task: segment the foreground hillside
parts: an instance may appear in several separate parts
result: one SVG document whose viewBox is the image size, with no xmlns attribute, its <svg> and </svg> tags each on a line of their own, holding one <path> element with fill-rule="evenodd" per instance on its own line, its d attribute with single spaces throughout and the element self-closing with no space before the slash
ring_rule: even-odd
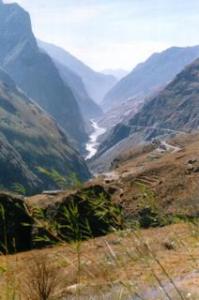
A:
<svg viewBox="0 0 199 300">
<path fill-rule="evenodd" d="M 13 295 L 20 296 L 22 300 L 32 299 L 39 299 L 37 291 L 38 285 L 41 284 L 41 277 L 43 273 L 47 275 L 43 277 L 48 280 L 50 286 L 52 291 L 51 295 L 48 299 L 83 299 L 114 300 L 121 299 L 125 300 L 129 299 L 136 300 L 140 299 L 151 300 L 164 300 L 168 299 L 177 300 L 186 299 L 197 300 L 199 295 L 198 256 L 198 235 L 197 227 L 193 225 L 180 223 L 162 228 L 143 230 L 138 230 L 134 232 L 124 231 L 109 235 L 108 236 L 81 243 L 79 246 L 75 244 L 58 246 L 48 249 L 32 251 L 11 256 L 0 256 L 0 266 L 2 271 L 0 277 L 1 299 L 13 299 Z"/>
<path fill-rule="evenodd" d="M 89 172 L 83 160 L 78 153 L 72 147 L 65 134 L 51 117 L 17 88 L 14 82 L 4 71 L 0 69 L 0 161 L 0 176 L 1 188 L 22 192 L 30 194 L 40 192 L 44 189 L 53 188 L 60 188 L 60 184 L 67 184 L 64 179 L 74 173 L 81 179 L 85 180 L 89 178 Z"/>
<path fill-rule="evenodd" d="M 52 286 L 52 293 L 56 299 L 144 299 L 149 300 L 166 299 L 183 300 L 188 299 L 197 300 L 199 295 L 198 258 L 199 249 L 198 244 L 199 191 L 198 187 L 199 171 L 199 134 L 193 135 L 181 135 L 164 143 L 149 144 L 121 154 L 112 163 L 112 171 L 94 179 L 86 184 L 75 189 L 57 193 L 39 195 L 22 199 L 16 196 L 1 194 L 0 201 L 5 210 L 7 220 L 11 220 L 13 209 L 15 213 L 15 220 L 8 222 L 9 234 L 15 236 L 20 245 L 20 239 L 22 235 L 26 235 L 23 245 L 26 249 L 28 241 L 36 247 L 52 247 L 9 256 L 0 257 L 2 299 L 10 299 L 3 296 L 9 291 L 9 295 L 20 295 L 25 300 L 30 293 L 29 299 L 41 299 L 33 296 L 41 282 L 42 273 Z M 13 226 L 17 226 L 19 220 L 32 225 L 24 228 L 22 224 L 13 231 Z M 4 202 L 6 196 L 9 201 L 9 210 Z M 13 238 L 9 238 L 9 248 Z M 31 241 L 32 236 L 36 238 Z"/>
</svg>

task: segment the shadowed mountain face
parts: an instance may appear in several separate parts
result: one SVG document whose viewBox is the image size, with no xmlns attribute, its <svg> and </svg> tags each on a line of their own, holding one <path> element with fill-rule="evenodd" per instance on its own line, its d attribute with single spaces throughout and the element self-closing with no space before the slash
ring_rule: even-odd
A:
<svg viewBox="0 0 199 300">
<path fill-rule="evenodd" d="M 22 9 L 18 4 L 1 4 L 0 9 L 0 64 L 9 74 L 15 81 L 20 88 L 25 91 L 25 93 L 36 101 L 48 112 L 53 116 L 74 142 L 78 146 L 86 141 L 87 137 L 84 127 L 84 123 L 76 100 L 71 90 L 62 79 L 56 67 L 50 57 L 39 49 L 31 28 L 31 24 L 29 14 Z"/>
<path fill-rule="evenodd" d="M 151 56 L 148 60 L 143 63 L 139 64 L 130 74 L 125 77 L 120 81 L 109 91 L 105 97 L 103 103 L 103 107 L 105 111 L 115 106 L 117 106 L 131 98 L 140 99 L 150 95 L 166 86 L 178 73 L 182 71 L 185 66 L 193 62 L 197 58 L 199 57 L 199 46 L 194 47 L 189 47 L 185 48 L 173 47 L 166 50 L 160 53 L 156 53 Z"/>
<path fill-rule="evenodd" d="M 87 121 L 91 119 L 96 118 L 97 118 L 103 114 L 102 110 L 98 104 L 91 99 L 87 92 L 83 82 L 81 78 L 76 74 L 62 64 L 61 64 L 57 61 L 53 60 L 56 66 L 59 71 L 62 78 L 70 87 L 77 101 L 80 108 L 82 114 L 86 122 Z"/>
<path fill-rule="evenodd" d="M 45 50 L 51 57 L 59 62 L 81 77 L 82 80 L 90 97 L 98 103 L 102 101 L 104 96 L 114 85 L 117 81 L 115 77 L 111 75 L 106 75 L 102 73 L 97 72 L 93 70 L 75 57 L 63 49 L 54 45 L 47 43 L 39 41 L 39 46 Z"/>
<path fill-rule="evenodd" d="M 15 84 L 4 71 L 0 69 L 0 167 L 0 182 L 3 187 L 10 189 L 15 185 L 21 184 L 30 193 L 40 192 L 44 189 L 53 188 L 57 188 L 57 181 L 41 172 L 42 170 L 55 171 L 62 176 L 66 178 L 75 172 L 78 177 L 84 180 L 89 178 L 89 172 L 84 162 L 79 155 L 71 146 L 63 131 L 60 129 L 52 118 L 36 104 L 26 97 L 15 85 Z"/>
<path fill-rule="evenodd" d="M 162 136 L 174 133 L 183 132 L 188 132 L 199 128 L 199 59 L 198 59 L 188 66 L 179 74 L 176 77 L 166 88 L 150 101 L 146 104 L 143 107 L 127 124 L 119 124 L 113 128 L 110 134 L 102 144 L 99 150 L 99 154 L 102 154 L 112 147 L 114 152 L 114 147 L 120 143 L 120 146 L 125 143 L 129 146 L 128 139 L 134 140 L 134 144 L 137 141 L 146 141 L 158 136 Z"/>
</svg>

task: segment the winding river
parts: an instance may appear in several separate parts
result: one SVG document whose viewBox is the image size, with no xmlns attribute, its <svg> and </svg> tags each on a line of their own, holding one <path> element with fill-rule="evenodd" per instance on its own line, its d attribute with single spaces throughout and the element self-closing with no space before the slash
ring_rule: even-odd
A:
<svg viewBox="0 0 199 300">
<path fill-rule="evenodd" d="M 86 145 L 86 150 L 88 153 L 86 157 L 85 158 L 86 160 L 90 159 L 96 154 L 98 145 L 99 145 L 98 140 L 99 137 L 106 132 L 106 129 L 99 126 L 96 121 L 92 120 L 91 119 L 91 123 L 93 130 L 89 138 L 89 142 Z"/>
</svg>

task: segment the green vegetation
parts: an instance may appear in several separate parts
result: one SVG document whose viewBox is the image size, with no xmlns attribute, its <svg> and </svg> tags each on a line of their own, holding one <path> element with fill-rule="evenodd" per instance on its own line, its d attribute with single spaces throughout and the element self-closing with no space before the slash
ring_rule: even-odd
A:
<svg viewBox="0 0 199 300">
<path fill-rule="evenodd" d="M 137 183 L 140 189 L 140 196 L 138 202 L 139 202 L 137 219 L 138 223 L 141 228 L 146 228 L 160 226 L 164 226 L 168 224 L 169 224 L 168 219 L 164 212 L 159 205 L 159 204 L 153 191 L 144 184 L 140 183 Z"/>
<path fill-rule="evenodd" d="M 26 194 L 26 190 L 24 186 L 23 185 L 18 183 L 14 183 L 11 188 L 11 190 L 17 193 L 17 194 L 24 195 Z"/>
<path fill-rule="evenodd" d="M 36 247 L 58 242 L 67 241 L 79 241 L 106 234 L 112 231 L 123 228 L 124 224 L 124 219 L 121 207 L 112 203 L 108 194 L 99 187 L 94 187 L 89 189 L 85 189 L 67 197 L 60 203 L 55 206 L 53 204 L 48 206 L 47 208 L 42 209 L 34 208 L 33 217 L 35 220 L 36 225 L 34 242 Z"/>
<path fill-rule="evenodd" d="M 66 189 L 70 187 L 72 187 L 77 188 L 82 186 L 81 180 L 78 178 L 77 174 L 73 172 L 66 176 L 61 175 L 57 170 L 53 169 L 49 170 L 42 167 L 37 167 L 37 171 L 44 175 L 55 183 L 58 188 L 62 189 Z"/>
</svg>

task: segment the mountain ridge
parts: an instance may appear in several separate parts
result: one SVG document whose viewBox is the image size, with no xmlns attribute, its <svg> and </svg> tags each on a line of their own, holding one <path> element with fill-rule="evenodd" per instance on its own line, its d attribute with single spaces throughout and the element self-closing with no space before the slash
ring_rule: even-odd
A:
<svg viewBox="0 0 199 300">
<path fill-rule="evenodd" d="M 197 58 L 199 57 L 199 46 L 193 46 L 191 47 L 172 47 L 165 50 L 159 53 L 155 53 L 150 56 L 145 62 L 139 64 L 125 77 L 114 86 L 105 96 L 102 104 L 103 108 L 107 110 L 124 102 L 129 99 L 134 98 L 139 100 L 147 96 L 147 97 L 158 90 L 164 88 L 178 73 L 182 71 L 185 66 L 191 63 Z"/>
<path fill-rule="evenodd" d="M 99 148 L 98 156 L 105 154 L 107 150 L 110 152 L 112 147 L 113 154 L 116 146 L 125 142 L 126 148 L 128 144 L 132 146 L 145 141 L 150 141 L 159 136 L 170 135 L 180 132 L 189 132 L 193 130 L 197 130 L 199 126 L 199 99 L 199 59 L 196 59 L 193 63 L 189 65 L 180 73 L 176 76 L 174 80 L 170 83 L 156 96 L 149 101 L 126 123 L 117 124 L 103 140 Z"/>
<path fill-rule="evenodd" d="M 70 69 L 75 73 L 80 76 L 83 81 L 87 91 L 89 95 L 92 99 L 98 103 L 100 103 L 108 90 L 115 84 L 117 80 L 111 75 L 105 75 L 99 72 L 93 70 L 77 58 L 65 50 L 60 47 L 53 45 L 53 44 L 41 41 L 38 41 L 39 46 L 45 50 L 49 55 L 63 65 L 64 65 Z"/>
<path fill-rule="evenodd" d="M 65 131 L 73 142 L 78 148 L 87 141 L 88 137 L 86 131 L 84 122 L 77 102 L 71 90 L 62 79 L 57 69 L 52 60 L 47 54 L 40 51 L 32 31 L 30 16 L 26 11 L 17 4 L 2 4 L 0 10 L 0 41 L 2 46 L 0 49 L 0 64 L 16 82 L 19 87 L 26 92 L 27 95 L 36 101 L 57 120 L 59 124 Z"/>
<path fill-rule="evenodd" d="M 129 71 L 122 69 L 105 69 L 101 71 L 103 72 L 102 73 L 106 74 L 107 75 L 112 75 L 118 79 L 119 80 L 120 80 L 124 77 L 127 76 L 128 72 L 129 74 Z"/>
<path fill-rule="evenodd" d="M 99 118 L 103 113 L 102 109 L 88 94 L 84 84 L 81 78 L 75 73 L 69 69 L 65 66 L 61 64 L 57 61 L 53 60 L 62 78 L 67 84 L 71 89 L 77 101 L 80 108 L 82 114 L 86 122 L 87 122 L 91 119 L 95 118 Z"/>
</svg>

